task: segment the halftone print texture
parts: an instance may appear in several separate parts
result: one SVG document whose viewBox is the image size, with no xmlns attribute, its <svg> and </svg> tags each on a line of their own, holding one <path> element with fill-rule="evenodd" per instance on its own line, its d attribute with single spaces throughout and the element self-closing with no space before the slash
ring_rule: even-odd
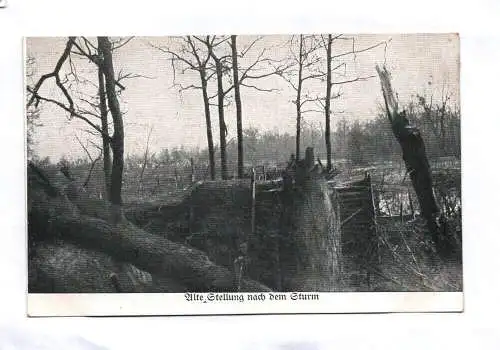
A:
<svg viewBox="0 0 500 350">
<path fill-rule="evenodd" d="M 182 293 L 189 302 L 238 304 L 242 301 L 268 300 L 315 303 L 329 292 L 359 293 L 462 292 L 461 168 L 459 38 L 458 34 L 326 34 L 306 35 L 211 35 L 172 37 L 41 37 L 25 39 L 29 281 L 29 294 Z M 238 293 L 254 293 L 241 298 Z"/>
</svg>

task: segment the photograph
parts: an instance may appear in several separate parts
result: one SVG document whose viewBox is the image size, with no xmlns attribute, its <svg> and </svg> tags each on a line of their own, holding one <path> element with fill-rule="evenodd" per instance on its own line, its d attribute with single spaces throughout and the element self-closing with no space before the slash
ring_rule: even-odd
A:
<svg viewBox="0 0 500 350">
<path fill-rule="evenodd" d="M 453 311 L 463 310 L 460 69 L 460 39 L 457 33 L 361 34 L 317 34 L 57 37 L 25 37 L 24 42 L 28 279 L 28 310 L 38 307 L 36 314 L 51 314 L 51 306 L 35 307 L 29 301 L 67 304 L 67 314 L 85 314 L 85 308 L 100 309 L 89 300 L 119 300 L 119 295 L 130 297 L 140 310 L 141 302 L 175 294 L 181 303 L 212 304 L 210 313 L 234 313 L 251 313 L 249 306 L 238 312 L 238 304 L 263 302 L 257 312 L 282 312 L 288 303 L 302 302 L 300 312 L 318 312 L 313 303 L 331 303 L 323 312 L 337 312 L 329 298 L 354 297 L 340 311 L 361 311 L 360 297 L 406 298 L 407 292 L 430 298 L 455 294 Z M 441 305 L 429 302 L 417 310 L 439 311 Z M 71 311 L 79 295 L 92 298 Z M 409 311 L 400 303 L 386 311 Z M 169 313 L 168 302 L 157 311 Z M 267 303 L 282 301 L 279 309 Z"/>
</svg>

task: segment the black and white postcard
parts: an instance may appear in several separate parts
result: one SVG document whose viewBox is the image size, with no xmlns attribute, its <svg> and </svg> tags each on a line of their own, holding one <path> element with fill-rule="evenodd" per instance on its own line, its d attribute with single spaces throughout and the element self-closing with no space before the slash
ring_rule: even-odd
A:
<svg viewBox="0 0 500 350">
<path fill-rule="evenodd" d="M 317 34 L 277 35 L 198 35 L 142 37 L 25 37 L 26 162 L 28 237 L 28 312 L 29 316 L 256 314 L 463 311 L 461 183 L 460 46 L 458 34 Z"/>
</svg>

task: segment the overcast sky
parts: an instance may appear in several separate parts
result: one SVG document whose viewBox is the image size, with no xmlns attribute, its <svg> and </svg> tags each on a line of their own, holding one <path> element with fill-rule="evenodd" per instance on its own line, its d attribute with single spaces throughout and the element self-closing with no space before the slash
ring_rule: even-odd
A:
<svg viewBox="0 0 500 350">
<path fill-rule="evenodd" d="M 126 154 L 144 152 L 147 133 L 152 128 L 150 144 L 153 152 L 182 145 L 189 147 L 206 147 L 206 131 L 201 92 L 197 90 L 186 91 L 181 95 L 173 86 L 173 70 L 167 56 L 150 45 L 178 48 L 180 38 L 164 37 L 136 37 L 127 45 L 117 51 L 114 58 L 115 70 L 140 74 L 147 77 L 124 81 L 126 89 L 122 94 L 122 107 L 126 112 L 125 118 Z M 347 78 L 363 77 L 376 74 L 374 65 L 386 63 L 393 76 L 393 83 L 401 101 L 405 102 L 417 93 L 441 98 L 443 88 L 452 94 L 452 102 L 458 101 L 459 87 L 459 41 L 457 36 L 452 34 L 372 35 L 346 35 L 355 39 L 355 48 L 360 49 L 382 42 L 388 43 L 369 51 L 345 59 L 336 63 L 347 62 Z M 295 93 L 279 76 L 253 82 L 258 87 L 277 90 L 273 92 L 261 92 L 248 88 L 242 88 L 243 120 L 244 127 L 256 127 L 262 130 L 275 130 L 293 133 L 295 125 L 295 106 L 291 103 Z M 44 104 L 41 116 L 42 127 L 36 129 L 36 153 L 41 156 L 50 156 L 54 162 L 62 156 L 76 158 L 85 155 L 74 135 L 77 134 L 85 143 L 89 136 L 81 131 L 88 127 L 79 120 L 68 121 L 67 115 L 57 107 Z M 366 120 L 374 117 L 382 101 L 378 77 L 342 86 L 343 96 L 333 102 L 333 121 L 341 118 Z M 35 81 L 42 74 L 52 71 L 64 47 L 66 38 L 28 38 L 26 42 L 26 53 L 36 59 Z M 252 62 L 265 46 L 269 49 L 266 56 L 278 59 L 285 57 L 289 53 L 288 36 L 266 36 L 248 53 L 247 58 L 240 62 L 243 67 Z M 94 67 L 86 61 L 74 59 L 80 75 L 95 81 Z M 226 109 L 226 120 L 231 140 L 236 134 L 234 104 Z M 189 72 L 183 75 L 178 73 L 175 80 L 186 85 L 197 83 L 197 73 Z M 52 80 L 39 92 L 45 96 L 60 98 Z M 212 109 L 212 121 L 214 140 L 217 144 L 218 128 L 217 110 L 215 105 Z M 334 54 L 348 50 L 352 42 L 338 41 L 333 46 Z M 323 122 L 323 115 L 312 113 L 305 116 L 306 121 L 318 125 Z M 254 40 L 256 36 L 238 36 L 238 45 L 240 50 Z M 323 88 L 313 84 L 308 87 L 318 93 L 323 93 Z M 86 91 L 91 94 L 96 92 L 93 86 Z"/>
</svg>

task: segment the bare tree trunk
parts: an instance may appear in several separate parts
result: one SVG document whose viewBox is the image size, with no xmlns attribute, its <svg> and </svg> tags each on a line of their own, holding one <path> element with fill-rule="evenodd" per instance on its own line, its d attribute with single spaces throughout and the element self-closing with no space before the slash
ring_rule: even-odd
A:
<svg viewBox="0 0 500 350">
<path fill-rule="evenodd" d="M 116 94 L 113 61 L 111 45 L 108 37 L 98 37 L 98 46 L 99 52 L 102 57 L 101 67 L 105 78 L 106 93 L 110 111 L 113 119 L 114 133 L 112 139 L 113 160 L 112 164 L 110 200 L 117 215 L 115 217 L 118 221 L 121 217 L 121 206 L 122 202 L 121 193 L 123 177 L 124 159 L 124 131 L 123 120 L 118 99 Z"/>
<path fill-rule="evenodd" d="M 218 100 L 219 127 L 220 134 L 221 172 L 221 177 L 223 180 L 227 179 L 226 139 L 227 128 L 225 123 L 224 116 L 224 100 L 223 79 L 222 64 L 220 60 L 214 58 L 216 65 Z"/>
<path fill-rule="evenodd" d="M 296 154 L 295 156 L 297 160 L 300 159 L 300 147 L 301 125 L 301 97 L 302 85 L 303 55 L 303 35 L 300 35 L 299 46 L 299 60 L 298 83 L 297 87 L 296 110 L 296 114 L 297 112 L 296 119 Z"/>
<path fill-rule="evenodd" d="M 144 172 L 147 166 L 148 159 L 149 153 L 149 148 L 150 138 L 153 128 L 151 125 L 147 137 L 146 147 L 144 155 L 143 163 L 141 169 L 139 180 L 139 191 L 142 196 L 144 193 Z"/>
<path fill-rule="evenodd" d="M 242 109 L 240 91 L 238 71 L 237 51 L 236 40 L 236 35 L 232 35 L 231 38 L 232 60 L 233 77 L 233 81 L 235 92 L 236 117 L 237 121 L 237 142 L 238 166 L 237 164 L 238 172 L 238 178 L 243 178 L 244 166 L 243 142 L 242 119 Z"/>
<path fill-rule="evenodd" d="M 332 155 L 331 138 L 330 134 L 331 132 L 330 119 L 331 115 L 330 106 L 331 96 L 332 82 L 331 84 L 332 78 L 331 65 L 332 57 L 331 59 L 332 35 L 330 34 L 328 35 L 327 50 L 327 67 L 326 88 L 325 111 L 325 138 L 327 157 L 327 171 L 330 171 L 332 168 Z"/>
<path fill-rule="evenodd" d="M 446 110 L 446 106 L 444 102 L 443 104 L 440 115 L 440 126 L 441 136 L 440 134 L 441 141 L 442 155 L 447 156 L 448 156 L 448 149 L 446 139 L 446 129 L 445 124 Z"/>
<path fill-rule="evenodd" d="M 202 86 L 202 90 L 206 122 L 207 136 L 209 158 L 210 176 L 211 180 L 215 180 L 215 159 L 212 129 L 211 122 L 210 107 L 207 84 L 206 72 L 202 68 L 200 71 L 200 75 Z"/>
<path fill-rule="evenodd" d="M 105 79 L 103 71 L 101 67 L 99 67 L 98 74 L 99 89 L 98 93 L 99 95 L 99 104 L 101 119 L 102 136 L 103 156 L 103 166 L 105 185 L 105 196 L 106 200 L 110 200 L 111 196 L 111 159 L 110 148 L 109 133 L 107 113 L 106 91 L 105 86 Z"/>
</svg>

